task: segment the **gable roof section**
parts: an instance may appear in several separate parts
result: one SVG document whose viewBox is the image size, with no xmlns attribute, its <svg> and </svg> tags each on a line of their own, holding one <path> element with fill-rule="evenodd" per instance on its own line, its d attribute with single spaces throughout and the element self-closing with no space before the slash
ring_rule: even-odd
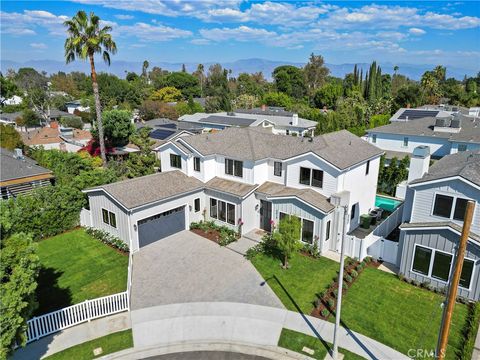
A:
<svg viewBox="0 0 480 360">
<path fill-rule="evenodd" d="M 257 185 L 252 185 L 239 182 L 231 180 L 219 178 L 220 177 L 215 177 L 209 181 L 205 185 L 205 189 L 215 190 L 226 193 L 231 194 L 238 197 L 244 197 L 250 193 L 259 186 Z"/>
<path fill-rule="evenodd" d="M 462 122 L 460 130 L 458 133 L 435 131 L 434 130 L 436 119 L 435 117 L 428 117 L 406 122 L 393 122 L 389 124 L 375 128 L 367 130 L 368 133 L 379 133 L 405 135 L 446 139 L 453 142 L 457 142 L 480 143 L 480 121 L 472 117 L 464 116 L 459 116 Z"/>
<path fill-rule="evenodd" d="M 340 169 L 345 169 L 361 162 L 382 154 L 382 150 L 366 142 L 347 131 L 343 130 L 318 136 L 311 139 L 303 137 L 297 137 L 281 135 L 276 135 L 267 129 L 247 127 L 248 128 L 229 128 L 219 132 L 204 134 L 178 139 L 179 142 L 183 142 L 205 156 L 217 154 L 240 160 L 250 160 L 255 161 L 270 158 L 284 160 L 311 152 Z"/>
<path fill-rule="evenodd" d="M 52 171 L 49 170 L 40 166 L 32 159 L 25 157 L 22 159 L 16 159 L 13 152 L 3 148 L 0 148 L 0 181 L 2 182 L 2 186 L 12 180 L 33 177 L 37 177 L 42 174 L 45 179 L 53 178 Z"/>
<path fill-rule="evenodd" d="M 266 195 L 268 199 L 283 198 L 290 198 L 294 197 L 307 204 L 319 210 L 324 213 L 328 213 L 336 207 L 330 203 L 326 197 L 315 191 L 311 189 L 298 189 L 289 187 L 279 184 L 271 182 L 266 182 L 256 189 L 256 193 L 261 193 Z"/>
<path fill-rule="evenodd" d="M 122 205 L 127 209 L 132 209 L 155 202 L 167 199 L 177 195 L 188 193 L 192 191 L 203 189 L 204 185 L 201 181 L 193 177 L 189 177 L 180 171 L 176 170 L 170 172 L 158 173 L 105 185 L 85 190 L 87 192 L 102 190 L 109 194 Z"/>
<path fill-rule="evenodd" d="M 455 177 L 460 177 L 480 187 L 480 151 L 465 151 L 450 155 L 448 155 L 437 161 L 430 167 L 428 173 L 421 178 L 413 181 L 408 185 L 416 186 L 415 185 L 429 182 L 437 180 Z"/>
</svg>

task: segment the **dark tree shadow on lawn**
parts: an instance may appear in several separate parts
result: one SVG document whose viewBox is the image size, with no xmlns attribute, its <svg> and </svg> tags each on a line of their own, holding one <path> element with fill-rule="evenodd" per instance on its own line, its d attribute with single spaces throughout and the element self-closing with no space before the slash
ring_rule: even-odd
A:
<svg viewBox="0 0 480 360">
<path fill-rule="evenodd" d="M 38 285 L 36 291 L 36 298 L 38 303 L 38 307 L 33 315 L 37 316 L 63 308 L 72 305 L 72 298 L 70 290 L 61 288 L 58 285 L 58 280 L 63 273 L 55 269 L 42 266 L 40 269 L 38 279 Z"/>
</svg>

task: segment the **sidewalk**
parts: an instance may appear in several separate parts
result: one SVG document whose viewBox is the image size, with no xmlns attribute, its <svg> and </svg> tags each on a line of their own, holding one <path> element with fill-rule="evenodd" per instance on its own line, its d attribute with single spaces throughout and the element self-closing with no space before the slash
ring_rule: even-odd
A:
<svg viewBox="0 0 480 360">
<path fill-rule="evenodd" d="M 240 303 L 212 302 L 208 303 L 195 303 L 177 304 L 153 307 L 133 311 L 131 315 L 135 350 L 144 349 L 178 343 L 219 342 L 245 343 L 259 346 L 277 346 L 282 328 L 287 328 L 317 337 L 329 343 L 333 343 L 334 324 L 315 318 L 283 309 Z M 378 342 L 363 335 L 342 328 L 339 337 L 339 346 L 368 359 L 397 360 L 408 359 L 408 357 Z"/>
<path fill-rule="evenodd" d="M 43 338 L 28 344 L 25 348 L 21 348 L 15 351 L 12 358 L 14 360 L 25 360 L 40 359 L 76 345 L 116 332 L 131 328 L 130 316 L 129 312 L 122 313 L 80 324 Z"/>
</svg>

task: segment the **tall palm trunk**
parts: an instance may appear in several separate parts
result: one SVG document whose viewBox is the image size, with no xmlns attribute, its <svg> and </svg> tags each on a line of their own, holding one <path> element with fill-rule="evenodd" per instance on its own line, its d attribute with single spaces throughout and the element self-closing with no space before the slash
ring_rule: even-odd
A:
<svg viewBox="0 0 480 360">
<path fill-rule="evenodd" d="M 103 124 L 101 116 L 101 107 L 98 86 L 96 73 L 93 54 L 90 54 L 89 56 L 91 68 L 91 73 L 93 90 L 95 102 L 96 112 L 96 118 L 100 149 L 103 166 L 105 167 L 107 163 L 105 145 L 104 137 Z"/>
</svg>

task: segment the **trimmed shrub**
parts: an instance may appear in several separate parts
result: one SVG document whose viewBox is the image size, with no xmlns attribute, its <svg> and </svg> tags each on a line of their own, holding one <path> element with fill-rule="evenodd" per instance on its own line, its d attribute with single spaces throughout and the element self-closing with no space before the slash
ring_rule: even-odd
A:
<svg viewBox="0 0 480 360">
<path fill-rule="evenodd" d="M 314 302 L 314 303 L 315 308 L 317 308 L 321 306 L 322 304 L 322 300 L 321 298 L 317 298 Z"/>
<path fill-rule="evenodd" d="M 321 311 L 321 315 L 326 318 L 329 314 L 329 311 L 325 308 L 324 307 Z"/>
<path fill-rule="evenodd" d="M 125 243 L 120 239 L 103 230 L 101 230 L 89 227 L 85 228 L 86 233 L 105 244 L 109 245 L 125 253 L 129 253 L 129 248 L 127 244 Z"/>
<path fill-rule="evenodd" d="M 335 302 L 334 300 L 330 298 L 327 302 L 328 307 L 332 310 L 334 310 Z"/>
<path fill-rule="evenodd" d="M 371 263 L 373 259 L 370 257 L 366 257 L 363 261 L 368 264 L 369 263 Z"/>
<path fill-rule="evenodd" d="M 352 270 L 350 274 L 350 276 L 354 279 L 358 277 L 358 272 L 356 270 Z"/>
<path fill-rule="evenodd" d="M 353 280 L 352 276 L 351 276 L 347 274 L 347 275 L 344 276 L 345 281 L 349 283 Z"/>
<path fill-rule="evenodd" d="M 347 282 L 343 282 L 342 284 L 342 288 L 343 290 L 347 290 L 348 288 L 348 283 Z"/>
<path fill-rule="evenodd" d="M 480 325 L 480 302 L 478 302 L 469 304 L 468 312 L 466 321 L 464 326 L 462 330 L 462 337 L 460 350 L 456 354 L 458 359 L 471 359 L 473 355 L 474 346 L 476 338 L 477 333 Z"/>
</svg>

